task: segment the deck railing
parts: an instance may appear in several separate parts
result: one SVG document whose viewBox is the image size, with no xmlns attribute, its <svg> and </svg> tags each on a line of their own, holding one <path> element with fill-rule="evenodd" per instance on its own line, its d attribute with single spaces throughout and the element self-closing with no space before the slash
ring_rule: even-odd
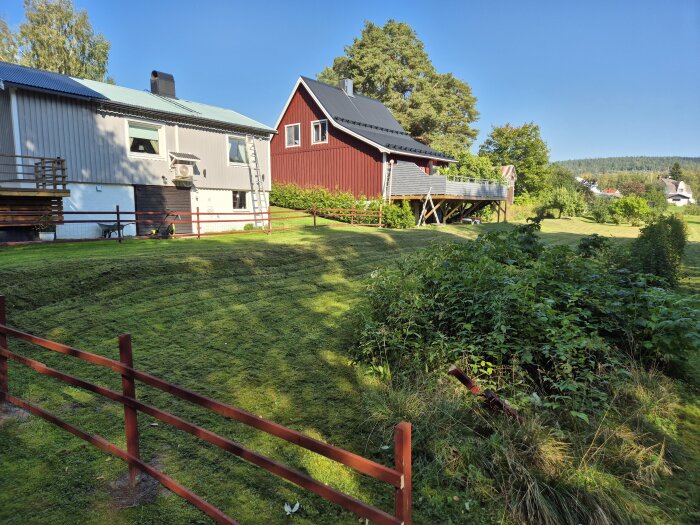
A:
<svg viewBox="0 0 700 525">
<path fill-rule="evenodd" d="M 103 450 L 129 463 L 130 483 L 134 485 L 138 471 L 146 473 L 171 491 L 185 499 L 220 524 L 238 525 L 238 521 L 141 459 L 138 420 L 138 412 L 146 414 L 215 446 L 346 509 L 361 517 L 381 525 L 412 525 L 412 509 L 411 424 L 403 421 L 394 428 L 395 467 L 389 467 L 353 453 L 326 443 L 243 410 L 207 397 L 164 380 L 134 367 L 130 334 L 120 334 L 118 341 L 120 359 L 116 360 L 48 340 L 7 326 L 4 296 L 0 295 L 0 411 L 3 403 L 7 402 L 40 417 Z M 300 471 L 275 461 L 236 442 L 137 399 L 136 381 L 266 433 L 323 456 L 392 487 L 395 493 L 393 514 L 357 499 L 312 478 Z M 90 434 L 48 412 L 35 404 L 9 393 L 9 361 L 21 364 L 41 374 L 104 397 L 123 405 L 126 440 L 126 450 L 118 447 L 100 435 Z M 52 368 L 41 362 L 10 351 L 8 341 L 11 337 L 44 349 L 76 358 L 114 371 L 122 376 L 122 391 L 118 392 L 86 381 Z"/>
<path fill-rule="evenodd" d="M 10 188 L 65 191 L 67 184 L 66 163 L 65 159 L 58 157 L 54 158 L 31 156 L 0 154 L 0 188 Z"/>
</svg>

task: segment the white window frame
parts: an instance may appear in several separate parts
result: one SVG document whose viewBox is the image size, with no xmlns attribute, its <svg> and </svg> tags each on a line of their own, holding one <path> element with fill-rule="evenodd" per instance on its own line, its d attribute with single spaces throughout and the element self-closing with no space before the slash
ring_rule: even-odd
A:
<svg viewBox="0 0 700 525">
<path fill-rule="evenodd" d="M 301 125 L 300 123 L 295 123 L 291 124 L 285 125 L 285 148 L 288 148 L 301 147 L 302 142 Z M 288 128 L 292 128 L 293 127 L 298 127 L 299 129 L 299 144 L 295 144 L 289 145 L 288 140 Z"/>
<path fill-rule="evenodd" d="M 229 156 L 230 140 L 231 138 L 239 140 L 242 140 L 245 145 L 246 142 L 245 137 L 241 135 L 227 134 L 225 137 L 225 149 L 226 161 L 228 166 L 248 166 L 248 162 L 231 162 Z M 246 160 L 249 160 L 248 157 L 247 143 L 246 146 Z"/>
<path fill-rule="evenodd" d="M 128 157 L 138 159 L 146 159 L 162 161 L 167 161 L 167 152 L 165 124 L 161 122 L 135 119 L 131 118 L 127 118 L 125 121 L 125 144 L 127 155 Z M 141 125 L 157 128 L 159 136 L 159 153 L 155 154 L 132 152 L 130 148 L 131 146 L 130 142 L 129 129 L 131 123 Z"/>
<path fill-rule="evenodd" d="M 311 121 L 311 145 L 320 144 L 328 144 L 329 133 L 328 120 L 326 119 L 319 119 L 321 120 Z M 326 139 L 323 141 L 315 141 L 314 138 L 315 125 L 323 122 L 325 122 L 326 126 Z"/>
</svg>

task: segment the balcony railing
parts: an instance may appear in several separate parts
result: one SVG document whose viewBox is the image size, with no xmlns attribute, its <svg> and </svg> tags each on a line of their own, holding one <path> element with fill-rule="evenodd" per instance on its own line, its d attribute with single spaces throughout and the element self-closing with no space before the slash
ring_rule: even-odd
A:
<svg viewBox="0 0 700 525">
<path fill-rule="evenodd" d="M 0 154 L 0 189 L 20 189 L 46 191 L 67 191 L 66 160 L 60 157 L 54 158 Z"/>
</svg>

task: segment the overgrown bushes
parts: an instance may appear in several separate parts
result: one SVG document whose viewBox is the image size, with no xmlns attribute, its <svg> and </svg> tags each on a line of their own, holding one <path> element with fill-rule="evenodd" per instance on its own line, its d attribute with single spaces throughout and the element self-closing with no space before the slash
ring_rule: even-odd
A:
<svg viewBox="0 0 700 525">
<path fill-rule="evenodd" d="M 379 210 L 381 206 L 383 210 L 383 224 L 390 228 L 412 228 L 415 224 L 415 219 L 407 201 L 400 206 L 395 205 L 383 206 L 381 200 L 356 199 L 350 192 L 330 191 L 324 188 L 301 188 L 294 184 L 273 184 L 270 194 L 270 204 L 286 208 L 301 210 L 319 209 L 319 216 L 327 216 L 342 222 L 351 222 L 350 214 L 338 216 L 335 212 L 330 216 L 323 211 L 330 209 L 344 209 L 349 210 L 353 207 L 357 210 Z M 377 224 L 379 219 L 377 213 L 370 216 L 361 216 L 361 222 L 365 224 Z"/>
<path fill-rule="evenodd" d="M 659 279 L 622 267 L 610 267 L 612 245 L 602 238 L 585 239 L 577 251 L 565 246 L 543 246 L 536 235 L 537 223 L 507 231 L 491 232 L 467 243 L 440 243 L 374 273 L 367 287 L 367 302 L 358 317 L 359 323 L 352 356 L 382 377 L 380 393 L 370 399 L 374 422 L 387 430 L 402 417 L 411 419 L 416 429 L 415 464 L 422 477 L 416 483 L 427 513 L 478 523 L 493 523 L 492 502 L 506 507 L 517 523 L 613 523 L 664 522 L 648 503 L 646 489 L 670 471 L 664 440 L 670 439 L 674 424 L 673 391 L 661 374 L 641 367 L 663 366 L 700 349 L 699 300 L 661 287 Z M 446 378 L 444 373 L 452 363 L 463 367 L 484 388 L 493 388 L 520 410 L 526 421 L 522 425 L 483 411 L 473 396 Z M 669 244 L 680 249 L 685 235 L 672 219 L 663 219 L 644 229 L 655 234 L 662 224 Z M 459 495 L 465 507 L 445 505 L 445 494 Z M 612 259 L 621 264 L 632 259 L 617 251 Z"/>
</svg>

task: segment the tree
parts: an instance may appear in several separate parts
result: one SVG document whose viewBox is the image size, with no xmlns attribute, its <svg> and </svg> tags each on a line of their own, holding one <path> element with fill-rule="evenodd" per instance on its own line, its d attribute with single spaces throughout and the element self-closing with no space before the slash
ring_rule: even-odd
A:
<svg viewBox="0 0 700 525">
<path fill-rule="evenodd" d="M 482 179 L 493 180 L 501 180 L 500 170 L 495 169 L 489 158 L 471 154 L 468 149 L 463 149 L 454 157 L 459 161 L 455 164 L 451 164 L 448 168 L 444 168 L 439 171 L 443 174 L 452 175 Z"/>
<path fill-rule="evenodd" d="M 582 194 L 578 191 L 564 186 L 560 186 L 553 189 L 548 196 L 541 208 L 543 211 L 550 210 L 558 210 L 558 218 L 562 218 L 562 214 L 568 216 L 580 216 L 585 210 L 586 204 Z"/>
<path fill-rule="evenodd" d="M 515 127 L 508 123 L 504 126 L 494 127 L 479 151 L 479 155 L 488 157 L 495 166 L 513 164 L 518 175 L 515 188 L 516 194 L 528 193 L 535 194 L 543 190 L 547 184 L 549 157 L 548 147 L 541 137 L 539 126 L 531 122 Z"/>
<path fill-rule="evenodd" d="M 678 162 L 674 162 L 671 167 L 669 171 L 669 177 L 674 180 L 678 180 L 676 181 L 682 180 L 682 170 L 680 165 Z"/>
<path fill-rule="evenodd" d="M 77 77 L 101 81 L 109 81 L 107 74 L 107 65 L 110 45 L 102 34 L 95 34 L 86 11 L 75 11 L 71 0 L 25 0 L 25 21 L 13 35 L 4 20 L 0 20 L 0 56 L 5 60 L 19 63 L 27 66 L 56 72 Z"/>
<path fill-rule="evenodd" d="M 476 101 L 468 84 L 450 74 L 441 74 L 436 71 L 422 43 L 410 25 L 390 19 L 381 27 L 367 21 L 359 38 L 354 39 L 352 45 L 346 46 L 344 55 L 335 58 L 332 66 L 324 69 L 318 76 L 320 81 L 335 84 L 342 78 L 352 78 L 356 92 L 382 101 L 391 111 L 404 128 L 418 140 L 447 153 L 454 154 L 471 145 L 478 132 L 470 126 L 479 117 L 475 107 Z"/>
<path fill-rule="evenodd" d="M 15 36 L 4 19 L 0 18 L 0 61 L 10 62 L 14 62 L 17 52 L 17 45 Z"/>
</svg>

